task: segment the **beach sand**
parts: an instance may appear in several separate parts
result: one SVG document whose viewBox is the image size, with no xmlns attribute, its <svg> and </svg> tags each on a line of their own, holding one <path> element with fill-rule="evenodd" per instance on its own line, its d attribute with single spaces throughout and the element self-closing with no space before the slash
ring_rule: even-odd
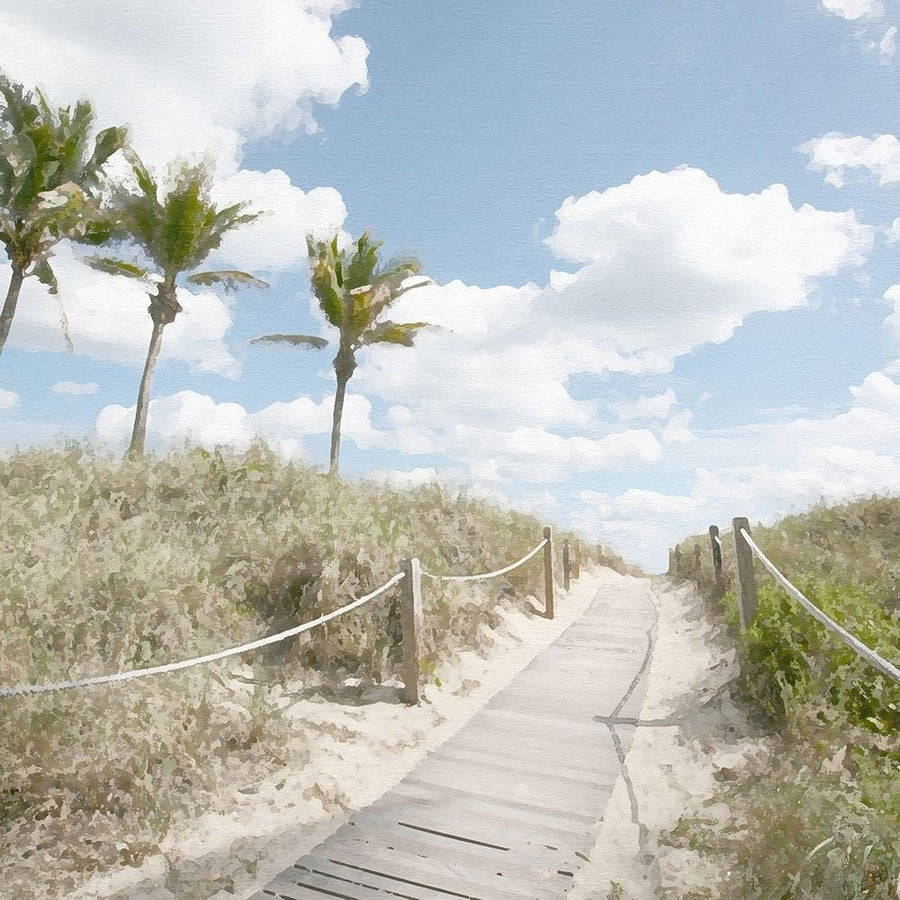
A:
<svg viewBox="0 0 900 900">
<path fill-rule="evenodd" d="M 368 805 L 401 780 L 430 751 L 452 736 L 492 697 L 585 611 L 599 590 L 614 590 L 622 577 L 609 569 L 586 570 L 557 601 L 557 617 L 552 621 L 518 610 L 504 612 L 502 625 L 487 636 L 482 654 L 466 653 L 437 673 L 441 684 L 427 683 L 422 704 L 412 709 L 387 699 L 358 705 L 297 698 L 297 687 L 286 686 L 281 701 L 310 760 L 301 768 L 262 772 L 238 765 L 201 818 L 175 822 L 159 851 L 140 866 L 96 876 L 70 895 L 74 900 L 174 900 L 222 900 L 248 896 L 343 824 L 355 810 Z M 680 720 L 666 727 L 638 727 L 588 862 L 577 874 L 570 895 L 577 900 L 607 897 L 614 882 L 626 897 L 686 897 L 689 885 L 714 883 L 717 874 L 690 852 L 661 843 L 660 834 L 672 829 L 682 813 L 696 811 L 713 792 L 717 768 L 736 765 L 746 749 L 745 726 L 737 710 L 718 691 L 736 672 L 733 651 L 723 650 L 717 625 L 704 618 L 701 603 L 690 588 L 654 578 L 652 587 L 659 618 L 641 718 Z"/>
</svg>

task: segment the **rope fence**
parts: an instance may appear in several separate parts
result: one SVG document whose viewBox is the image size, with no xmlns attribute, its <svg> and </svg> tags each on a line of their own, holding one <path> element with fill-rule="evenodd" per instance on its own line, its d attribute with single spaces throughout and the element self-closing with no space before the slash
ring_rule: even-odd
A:
<svg viewBox="0 0 900 900">
<path fill-rule="evenodd" d="M 276 643 L 301 634 L 359 608 L 380 597 L 396 586 L 400 585 L 401 597 L 400 612 L 403 655 L 402 674 L 404 685 L 404 699 L 413 705 L 420 701 L 420 656 L 421 636 L 424 629 L 421 582 L 423 577 L 440 582 L 467 582 L 482 581 L 502 576 L 522 566 L 540 552 L 544 550 L 545 618 L 554 619 L 554 578 L 551 528 L 545 528 L 542 541 L 518 561 L 492 572 L 470 575 L 440 575 L 424 572 L 417 558 L 403 560 L 399 572 L 375 590 L 315 619 L 269 636 L 217 652 L 172 663 L 111 674 L 45 684 L 28 684 L 0 687 L 0 698 L 34 695 L 121 682 L 182 670 L 221 660 Z M 566 540 L 563 555 L 564 585 L 568 590 L 571 567 Z"/>
<path fill-rule="evenodd" d="M 127 681 L 139 678 L 181 670 L 216 661 L 273 644 L 305 632 L 360 607 L 377 598 L 403 579 L 405 575 L 401 572 L 374 591 L 314 620 L 261 639 L 214 653 L 164 665 L 133 670 L 105 676 L 99 676 L 44 685 L 23 685 L 11 687 L 0 687 L 0 697 L 44 693 Z"/>
<path fill-rule="evenodd" d="M 885 675 L 900 683 L 900 670 L 882 657 L 837 623 L 805 597 L 774 565 L 754 542 L 747 529 L 742 528 L 739 533 L 759 560 L 786 592 L 801 604 L 806 611 L 827 629 L 836 635 L 862 658 Z"/>
<path fill-rule="evenodd" d="M 771 561 L 752 538 L 748 519 L 740 517 L 734 519 L 732 529 L 739 600 L 739 611 L 741 630 L 747 630 L 758 610 L 758 595 L 753 564 L 754 556 L 789 596 L 802 606 L 806 612 L 849 647 L 861 658 L 878 671 L 900 684 L 900 668 L 884 658 L 831 618 L 804 595 Z M 723 545 L 717 526 L 712 525 L 709 531 L 715 581 L 714 596 L 723 597 L 728 581 L 723 571 L 722 556 Z M 695 571 L 686 572 L 676 548 L 670 556 L 670 574 L 681 575 L 699 575 L 699 564 Z M 700 548 L 695 543 L 695 552 Z"/>
<path fill-rule="evenodd" d="M 541 550 L 548 543 L 545 539 L 518 561 L 496 571 L 481 574 L 465 575 L 438 575 L 422 570 L 422 576 L 431 580 L 462 583 L 460 582 L 471 582 L 491 579 L 505 574 L 517 568 L 529 560 Z"/>
</svg>

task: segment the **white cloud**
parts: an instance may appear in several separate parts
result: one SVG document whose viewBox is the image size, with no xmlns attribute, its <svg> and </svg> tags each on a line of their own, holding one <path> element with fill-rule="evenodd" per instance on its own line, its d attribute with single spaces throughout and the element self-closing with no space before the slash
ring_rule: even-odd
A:
<svg viewBox="0 0 900 900">
<path fill-rule="evenodd" d="M 60 319 L 60 307 L 64 310 L 76 354 L 129 366 L 142 367 L 148 347 L 152 325 L 147 310 L 149 298 L 141 284 L 133 279 L 95 272 L 79 261 L 68 247 L 62 246 L 53 261 L 60 285 L 60 294 L 56 299 L 34 278 L 26 279 L 9 337 L 9 345 L 28 350 L 65 350 Z M 193 370 L 213 373 L 232 378 L 239 374 L 239 363 L 228 350 L 223 340 L 232 323 L 232 316 L 226 303 L 210 292 L 196 293 L 179 291 L 179 298 L 184 310 L 164 332 L 161 359 L 180 360 L 189 364 Z"/>
<path fill-rule="evenodd" d="M 0 412 L 6 412 L 15 408 L 19 402 L 19 395 L 14 392 L 4 389 L 0 389 Z"/>
<path fill-rule="evenodd" d="M 724 194 L 711 177 L 693 168 L 638 177 L 628 184 L 565 202 L 557 214 L 559 224 L 549 242 L 554 251 L 582 267 L 542 289 L 533 284 L 482 289 L 454 282 L 411 290 L 390 311 L 395 321 L 427 321 L 440 327 L 420 334 L 414 348 L 372 348 L 364 354 L 354 382 L 359 391 L 387 402 L 390 446 L 405 454 L 443 453 L 468 468 L 472 478 L 493 484 L 520 477 L 545 482 L 564 479 L 569 474 L 657 460 L 662 446 L 693 441 L 689 411 L 673 412 L 677 401 L 673 391 L 610 407 L 607 415 L 595 399 L 575 399 L 569 389 L 572 375 L 668 371 L 676 358 L 709 341 L 725 341 L 752 312 L 785 310 L 804 305 L 818 278 L 861 263 L 872 249 L 874 230 L 859 224 L 854 213 L 821 212 L 809 206 L 794 209 L 783 186 L 775 185 L 756 195 Z M 647 428 L 629 428 L 632 422 L 647 422 Z"/>
<path fill-rule="evenodd" d="M 71 381 L 60 381 L 51 386 L 50 390 L 55 393 L 76 396 L 87 395 L 95 393 L 100 389 L 98 383 L 79 383 Z"/>
<path fill-rule="evenodd" d="M 247 0 L 195 0 L 189 4 L 174 0 L 121 5 L 100 0 L 83 0 L 76 4 L 61 4 L 52 0 L 31 0 L 26 4 L 6 4 L 0 16 L 0 53 L 6 73 L 25 84 L 42 84 L 59 103 L 86 97 L 93 102 L 100 125 L 129 123 L 136 147 L 151 164 L 161 164 L 176 155 L 214 151 L 226 173 L 238 167 L 243 142 L 281 130 L 315 131 L 314 103 L 335 104 L 349 88 L 367 89 L 367 47 L 360 37 L 331 35 L 333 17 L 350 6 L 345 0 L 269 0 L 262 15 L 258 4 Z"/>
<path fill-rule="evenodd" d="M 567 200 L 557 213 L 558 227 L 546 243 L 562 258 L 584 264 L 574 281 L 561 289 L 548 289 L 543 300 L 546 327 L 552 334 L 575 333 L 594 342 L 608 368 L 625 372 L 666 371 L 675 359 L 706 342 L 724 342 L 750 313 L 787 310 L 805 305 L 816 279 L 862 263 L 873 248 L 873 230 L 859 223 L 854 212 L 823 212 L 806 205 L 794 210 L 784 185 L 773 185 L 758 194 L 725 194 L 705 172 L 684 167 L 667 173 L 654 172 L 621 186 Z"/>
<path fill-rule="evenodd" d="M 151 400 L 148 417 L 147 446 L 151 449 L 182 448 L 186 443 L 209 447 L 228 446 L 238 450 L 245 449 L 260 436 L 277 452 L 288 459 L 307 460 L 304 438 L 315 435 L 330 434 L 333 396 L 326 396 L 319 404 L 305 396 L 290 402 L 274 403 L 256 412 L 249 412 L 238 403 L 213 401 L 209 396 L 187 390 Z M 102 409 L 95 422 L 95 436 L 101 444 L 118 449 L 124 448 L 131 433 L 136 408 L 110 404 Z M 370 422 L 371 404 L 359 395 L 347 394 L 342 423 L 342 436 L 365 448 L 371 446 L 377 439 Z"/>
<path fill-rule="evenodd" d="M 898 30 L 896 26 L 891 26 L 886 31 L 879 44 L 879 56 L 882 64 L 889 64 L 892 60 L 896 51 L 896 36 Z"/>
<path fill-rule="evenodd" d="M 798 149 L 811 157 L 807 167 L 814 171 L 825 173 L 825 182 L 839 188 L 846 183 L 850 169 L 862 169 L 878 179 L 880 185 L 900 182 L 900 141 L 892 134 L 879 135 L 871 139 L 860 136 L 849 136 L 836 132 L 829 132 L 823 136 L 804 143 Z"/>
<path fill-rule="evenodd" d="M 341 231 L 347 212 L 340 194 L 331 187 L 319 187 L 306 192 L 292 185 L 287 174 L 279 170 L 264 172 L 241 170 L 215 186 L 211 199 L 221 207 L 244 201 L 250 201 L 249 211 L 261 212 L 260 218 L 226 234 L 221 246 L 210 259 L 210 268 L 240 268 L 251 272 L 305 267 L 307 260 L 306 233 L 312 233 L 323 239 Z"/>
<path fill-rule="evenodd" d="M 883 0 L 821 0 L 823 7 L 828 11 L 847 20 L 872 19 L 879 19 L 884 16 L 885 10 Z"/>
<path fill-rule="evenodd" d="M 373 481 L 386 483 L 391 486 L 399 489 L 414 488 L 427 484 L 448 482 L 445 470 L 440 473 L 433 467 L 417 467 L 409 470 L 394 469 L 390 470 L 377 470 L 370 473 L 368 478 Z"/>
<path fill-rule="evenodd" d="M 888 288 L 884 293 L 884 298 L 893 304 L 893 312 L 884 320 L 883 327 L 893 340 L 896 347 L 900 348 L 900 284 L 896 284 Z"/>
<path fill-rule="evenodd" d="M 663 431 L 662 436 L 663 443 L 685 443 L 695 440 L 695 435 L 690 428 L 690 424 L 692 417 L 692 412 L 689 410 L 683 410 L 672 417 Z"/>
<path fill-rule="evenodd" d="M 656 572 L 665 568 L 665 549 L 689 535 L 705 532 L 710 523 L 728 529 L 733 517 L 741 515 L 770 522 L 784 515 L 803 510 L 820 500 L 837 501 L 871 493 L 895 493 L 900 479 L 900 452 L 896 440 L 896 426 L 900 416 L 900 385 L 882 372 L 875 372 L 851 390 L 852 400 L 846 412 L 830 418 L 797 420 L 776 425 L 758 425 L 694 435 L 689 455 L 682 459 L 693 486 L 687 492 L 668 494 L 652 490 L 632 489 L 617 495 L 586 491 L 576 495 L 584 507 L 575 514 L 575 524 L 592 536 L 612 542 L 632 557 Z M 663 455 L 663 462 L 672 470 L 672 457 Z M 665 448 L 664 455 L 677 452 L 672 448 Z"/>
<path fill-rule="evenodd" d="M 673 406 L 678 402 L 673 390 L 669 389 L 662 393 L 649 397 L 641 395 L 637 400 L 617 402 L 610 404 L 611 409 L 615 412 L 620 421 L 651 419 L 661 419 L 667 417 Z"/>
</svg>

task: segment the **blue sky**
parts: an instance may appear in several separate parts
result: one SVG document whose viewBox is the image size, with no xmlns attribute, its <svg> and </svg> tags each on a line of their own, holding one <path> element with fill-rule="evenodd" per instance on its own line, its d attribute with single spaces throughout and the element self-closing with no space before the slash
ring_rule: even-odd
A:
<svg viewBox="0 0 900 900">
<path fill-rule="evenodd" d="M 510 3 L 274 0 L 263 8 L 245 1 L 125 5 L 95 0 L 35 0 L 0 12 L 0 59 L 7 74 L 63 103 L 88 97 L 101 125 L 128 123 L 138 151 L 159 167 L 177 155 L 215 154 L 220 202 L 247 199 L 267 215 L 226 242 L 214 262 L 248 269 L 272 282 L 268 291 L 185 296 L 183 315 L 166 331 L 150 415 L 149 444 L 157 450 L 191 443 L 244 445 L 259 433 L 285 456 L 325 465 L 333 388 L 329 354 L 249 345 L 249 337 L 274 330 L 329 334 L 310 299 L 303 235 L 374 230 L 388 253 L 412 251 L 435 285 L 408 293 L 393 318 L 436 323 L 415 347 L 367 350 L 350 386 L 342 460 L 344 473 L 410 483 L 438 479 L 523 508 L 610 544 L 651 571 L 665 568 L 667 547 L 679 538 L 740 514 L 765 521 L 824 499 L 895 490 L 900 474 L 896 435 L 900 404 L 900 173 L 894 47 L 900 3 L 875 0 L 794 0 L 737 4 L 636 1 L 621 8 L 584 0 Z M 64 349 L 58 303 L 29 278 L 0 366 L 0 448 L 76 438 L 121 451 L 127 438 L 150 326 L 141 287 L 86 270 L 71 248 L 59 247 L 56 262 L 75 352 Z"/>
</svg>

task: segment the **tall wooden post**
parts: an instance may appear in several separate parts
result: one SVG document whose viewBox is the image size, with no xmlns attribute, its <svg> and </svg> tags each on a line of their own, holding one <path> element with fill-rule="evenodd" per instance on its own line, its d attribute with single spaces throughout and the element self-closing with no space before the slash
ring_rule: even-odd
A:
<svg viewBox="0 0 900 900">
<path fill-rule="evenodd" d="M 566 538 L 563 545 L 563 587 L 567 592 L 570 588 L 571 565 L 570 558 L 570 547 L 569 542 Z"/>
<path fill-rule="evenodd" d="M 580 569 L 582 554 L 582 547 L 580 541 L 576 539 L 574 549 L 574 557 L 572 561 L 571 572 L 572 578 L 576 580 L 580 578 Z"/>
<path fill-rule="evenodd" d="M 720 599 L 724 594 L 724 579 L 723 572 L 722 553 L 719 538 L 719 528 L 714 525 L 710 525 L 709 530 L 711 549 L 715 581 L 714 593 L 715 599 Z"/>
<path fill-rule="evenodd" d="M 554 619 L 555 615 L 554 598 L 552 544 L 552 536 L 550 527 L 545 527 L 543 531 L 544 538 L 546 541 L 543 552 L 545 589 L 545 617 L 549 619 Z"/>
<path fill-rule="evenodd" d="M 740 598 L 740 621 L 741 629 L 745 630 L 753 620 L 758 607 L 758 597 L 753 565 L 753 552 L 741 533 L 741 529 L 750 534 L 749 522 L 747 518 L 733 518 L 733 532 Z"/>
<path fill-rule="evenodd" d="M 422 607 L 421 582 L 421 567 L 418 558 L 402 560 L 401 570 L 406 577 L 400 582 L 401 598 L 401 620 L 403 659 L 402 666 L 402 675 L 404 683 L 404 700 L 410 704 L 418 704 L 420 699 L 420 647 L 424 621 Z"/>
</svg>

